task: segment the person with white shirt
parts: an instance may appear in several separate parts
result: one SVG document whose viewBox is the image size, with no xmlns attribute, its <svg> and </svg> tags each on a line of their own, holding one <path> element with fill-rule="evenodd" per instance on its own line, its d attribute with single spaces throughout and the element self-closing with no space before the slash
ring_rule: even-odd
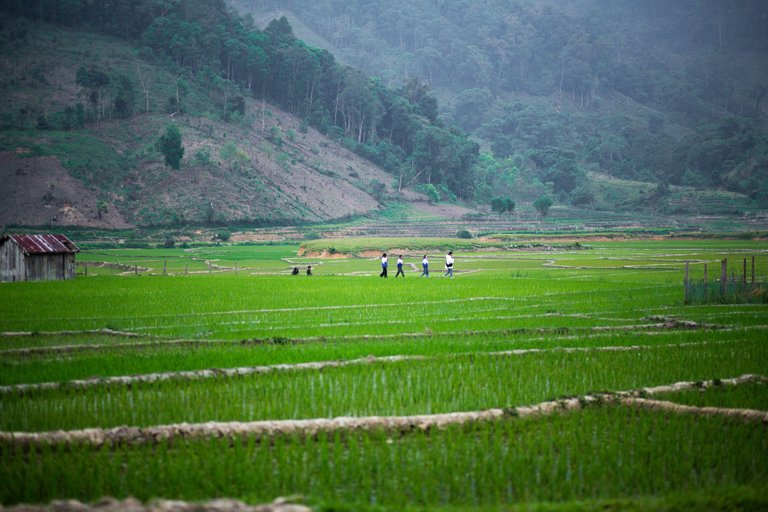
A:
<svg viewBox="0 0 768 512">
<path fill-rule="evenodd" d="M 380 277 L 386 278 L 388 277 L 387 273 L 388 261 L 387 254 L 385 253 L 384 252 L 381 258 L 381 263 L 382 271 L 379 276 Z"/>
<path fill-rule="evenodd" d="M 419 277 L 429 277 L 429 264 L 427 255 L 425 254 L 422 261 L 423 272 L 422 273 Z"/>
<path fill-rule="evenodd" d="M 447 270 L 446 271 L 445 276 L 448 277 L 453 278 L 453 271 L 454 259 L 451 251 L 450 250 L 446 256 L 446 258 L 445 265 Z"/>
<path fill-rule="evenodd" d="M 401 275 L 405 278 L 405 275 L 403 269 L 403 261 L 402 256 L 401 254 L 398 258 L 397 263 L 397 269 L 396 278 Z"/>
</svg>

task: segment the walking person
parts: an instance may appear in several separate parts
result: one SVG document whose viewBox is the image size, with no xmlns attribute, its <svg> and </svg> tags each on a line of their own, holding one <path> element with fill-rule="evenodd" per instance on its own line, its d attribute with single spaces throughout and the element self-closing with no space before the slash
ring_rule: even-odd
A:
<svg viewBox="0 0 768 512">
<path fill-rule="evenodd" d="M 446 258 L 445 265 L 447 270 L 445 274 L 446 278 L 447 277 L 449 276 L 452 280 L 453 278 L 453 271 L 454 259 L 451 251 L 450 250 L 446 256 Z"/>
<path fill-rule="evenodd" d="M 422 273 L 419 277 L 429 277 L 429 264 L 427 255 L 425 254 L 422 261 L 423 272 Z"/>
<path fill-rule="evenodd" d="M 401 254 L 398 258 L 397 263 L 397 269 L 396 278 L 401 275 L 405 278 L 405 275 L 403 269 L 403 261 L 402 256 Z"/>
<path fill-rule="evenodd" d="M 387 254 L 385 253 L 384 252 L 381 258 L 381 263 L 382 271 L 379 275 L 379 277 L 387 278 L 388 277 L 387 273 L 388 261 Z"/>
</svg>

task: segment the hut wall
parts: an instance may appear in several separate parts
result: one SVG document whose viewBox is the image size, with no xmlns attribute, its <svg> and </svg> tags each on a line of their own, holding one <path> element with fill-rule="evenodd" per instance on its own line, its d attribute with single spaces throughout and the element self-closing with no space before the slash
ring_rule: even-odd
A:
<svg viewBox="0 0 768 512">
<path fill-rule="evenodd" d="M 74 259 L 74 254 L 34 254 L 26 257 L 26 277 L 28 281 L 57 280 L 70 279 L 74 278 L 74 272 L 75 268 Z"/>
<path fill-rule="evenodd" d="M 7 281 L 19 281 L 24 280 L 26 273 L 26 259 L 22 251 L 15 243 L 8 242 L 0 245 L 0 282 Z"/>
</svg>

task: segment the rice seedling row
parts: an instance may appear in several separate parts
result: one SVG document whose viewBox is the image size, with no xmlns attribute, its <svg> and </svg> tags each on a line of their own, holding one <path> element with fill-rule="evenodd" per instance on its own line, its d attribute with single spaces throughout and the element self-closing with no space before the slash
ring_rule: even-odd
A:
<svg viewBox="0 0 768 512">
<path fill-rule="evenodd" d="M 496 331 L 471 333 L 461 332 L 412 336 L 396 336 L 371 339 L 360 337 L 285 341 L 266 340 L 261 343 L 199 342 L 111 345 L 106 341 L 86 350 L 4 354 L 0 359 L 0 385 L 63 381 L 68 380 L 174 371 L 188 371 L 231 367 L 306 363 L 315 361 L 344 360 L 373 356 L 417 355 L 422 356 L 468 352 L 482 353 L 521 349 L 551 349 L 561 347 L 631 346 L 639 343 L 650 346 L 680 343 L 720 343 L 747 341 L 750 336 L 744 332 L 687 330 L 658 332 L 652 331 L 619 331 L 588 334 L 584 332 L 528 332 L 518 331 L 506 333 Z"/>
<path fill-rule="evenodd" d="M 726 377 L 747 373 L 768 374 L 768 346 L 758 340 L 724 345 L 706 345 L 699 347 L 661 347 L 640 351 L 574 353 L 570 352 L 529 353 L 522 355 L 488 355 L 474 354 L 436 357 L 430 359 L 327 368 L 315 371 L 256 374 L 215 379 L 184 381 L 176 380 L 74 389 L 62 388 L 2 396 L 0 403 L 0 430 L 33 431 L 126 425 L 141 426 L 187 422 L 224 421 L 249 421 L 269 419 L 329 418 L 339 416 L 406 415 L 476 410 L 538 402 L 560 396 L 585 394 L 591 391 L 631 389 L 676 381 Z"/>
<path fill-rule="evenodd" d="M 88 446 L 46 446 L 31 452 L 8 444 L 0 445 L 0 502 L 42 501 L 64 495 L 90 501 L 105 495 L 120 497 L 132 495 L 146 501 L 156 496 L 173 496 L 189 500 L 203 500 L 212 495 L 240 496 L 248 501 L 262 502 L 301 491 L 312 504 L 345 504 L 356 509 L 377 506 L 393 509 L 409 506 L 499 506 L 505 503 L 599 499 L 693 491 L 700 488 L 727 490 L 742 486 L 764 490 L 768 472 L 768 437 L 763 426 L 716 418 L 694 418 L 607 405 L 577 414 L 561 414 L 538 419 L 475 423 L 399 436 L 388 431 L 333 433 L 311 437 L 288 435 L 261 439 L 254 437 L 165 442 L 152 446 L 129 446 L 105 447 L 95 452 Z"/>
<path fill-rule="evenodd" d="M 36 383 L 28 383 L 4 386 L 0 384 L 0 394 L 6 393 L 27 392 L 45 389 L 66 388 L 84 388 L 117 384 L 130 385 L 143 382 L 154 382 L 168 380 L 193 380 L 240 376 L 273 372 L 313 370 L 365 364 L 425 360 L 430 356 L 418 355 L 398 355 L 378 357 L 370 355 L 365 358 L 308 362 L 292 364 L 279 364 L 264 366 L 219 367 L 211 369 L 184 371 L 171 371 L 107 377 L 71 380 L 60 382 L 53 381 Z M 485 352 L 483 356 L 519 356 L 536 353 L 551 352 L 580 353 L 605 351 L 610 352 L 648 350 L 654 348 L 693 348 L 706 344 L 723 344 L 728 342 L 720 340 L 715 342 L 679 343 L 664 345 L 630 345 L 587 347 L 566 347 L 516 349 L 499 352 Z"/>
</svg>

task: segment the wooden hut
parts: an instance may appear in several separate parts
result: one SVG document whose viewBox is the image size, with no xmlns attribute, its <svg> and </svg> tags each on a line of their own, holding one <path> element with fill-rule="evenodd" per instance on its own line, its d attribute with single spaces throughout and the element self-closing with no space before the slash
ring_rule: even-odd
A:
<svg viewBox="0 0 768 512">
<path fill-rule="evenodd" d="M 45 234 L 47 235 L 7 235 L 0 238 L 0 281 L 33 281 L 73 279 L 75 275 L 75 255 L 80 249 L 64 235 Z"/>
</svg>

